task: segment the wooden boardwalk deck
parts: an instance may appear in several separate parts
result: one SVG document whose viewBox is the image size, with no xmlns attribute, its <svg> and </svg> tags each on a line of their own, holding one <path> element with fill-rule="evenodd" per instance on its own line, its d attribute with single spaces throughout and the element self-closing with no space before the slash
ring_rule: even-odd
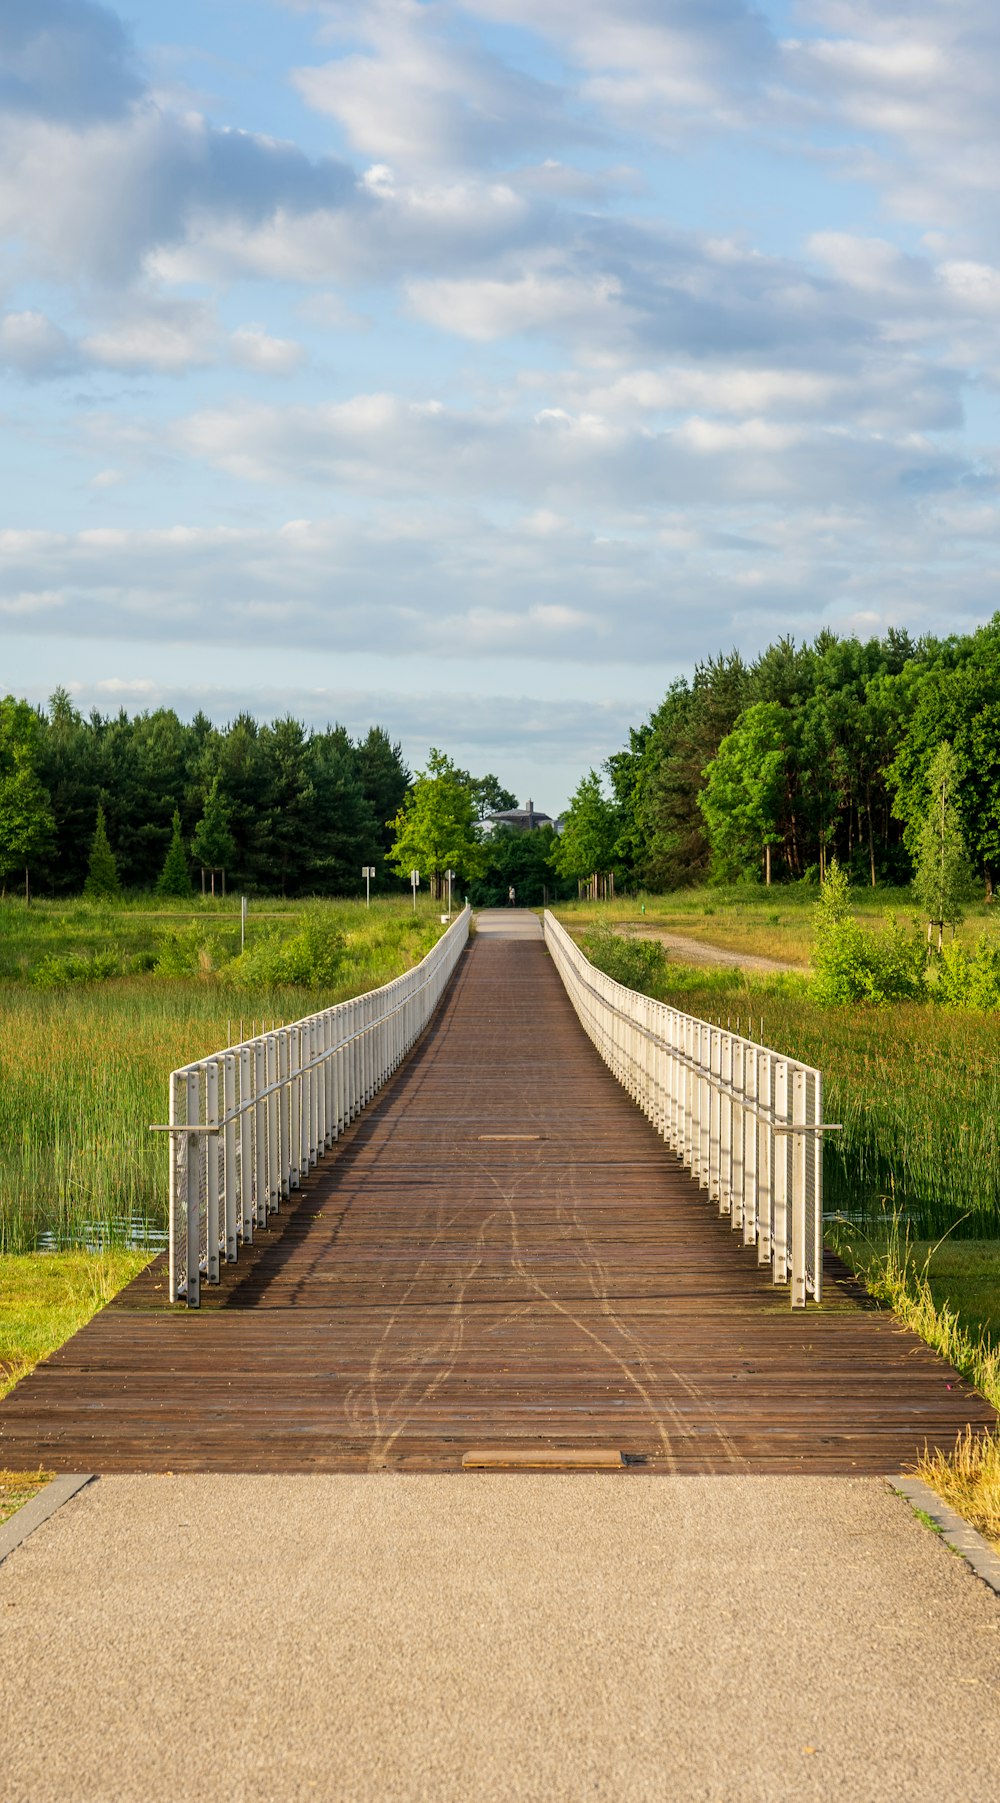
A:
<svg viewBox="0 0 1000 1803">
<path fill-rule="evenodd" d="M 164 1273 L 157 1264 L 0 1403 L 0 1466 L 98 1471 L 240 1471 L 455 1470 L 470 1447 L 619 1448 L 638 1471 L 872 1473 L 899 1470 L 927 1443 L 950 1446 L 961 1428 L 995 1423 L 990 1407 L 895 1319 L 864 1306 L 845 1274 L 831 1267 L 826 1305 L 795 1315 L 658 1139 L 585 1040 L 540 941 L 475 939 L 429 1032 L 391 1084 L 343 1138 L 287 1211 L 194 1312 L 164 1306 Z"/>
</svg>

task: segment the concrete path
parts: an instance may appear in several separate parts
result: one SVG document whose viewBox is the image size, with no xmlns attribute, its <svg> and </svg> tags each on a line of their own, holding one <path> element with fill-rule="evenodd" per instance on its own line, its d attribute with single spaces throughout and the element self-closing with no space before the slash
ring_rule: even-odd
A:
<svg viewBox="0 0 1000 1803">
<path fill-rule="evenodd" d="M 525 940 L 538 940 L 544 937 L 542 923 L 538 915 L 527 909 L 508 908 L 504 909 L 479 910 L 474 916 L 476 934 L 484 937 Z"/>
<path fill-rule="evenodd" d="M 771 1799 L 994 1803 L 1000 1757 L 1000 1602 L 877 1479 L 366 1476 L 103 1477 L 71 1501 L 0 1567 L 0 1794 L 6 1803 L 165 1803 L 187 1795 L 228 1803 L 468 1803 L 577 1803 L 592 1796 L 630 1803 L 771 1803 Z"/>
</svg>

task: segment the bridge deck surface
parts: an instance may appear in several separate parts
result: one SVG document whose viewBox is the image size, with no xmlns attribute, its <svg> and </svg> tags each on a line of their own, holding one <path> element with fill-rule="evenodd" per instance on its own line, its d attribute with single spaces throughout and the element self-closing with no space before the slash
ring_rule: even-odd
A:
<svg viewBox="0 0 1000 1803">
<path fill-rule="evenodd" d="M 165 1275 L 159 1262 L 0 1403 L 0 1466 L 98 1471 L 244 1471 L 457 1470 L 467 1449 L 505 1446 L 619 1449 L 647 1471 L 870 1474 L 901 1469 L 926 1443 L 950 1446 L 961 1428 L 995 1423 L 991 1408 L 893 1317 L 864 1307 L 844 1274 L 831 1267 L 825 1307 L 797 1314 L 731 1233 L 602 1064 L 581 1030 L 541 942 L 482 933 L 473 943 L 428 1033 L 403 1068 L 306 1182 L 297 1199 L 194 1311 L 164 1307 Z"/>
</svg>

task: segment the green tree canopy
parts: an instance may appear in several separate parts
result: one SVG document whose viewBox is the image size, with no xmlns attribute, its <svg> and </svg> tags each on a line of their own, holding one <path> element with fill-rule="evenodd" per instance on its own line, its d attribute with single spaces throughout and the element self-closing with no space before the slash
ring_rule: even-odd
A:
<svg viewBox="0 0 1000 1803">
<path fill-rule="evenodd" d="M 37 772 L 41 743 L 41 724 L 38 714 L 25 702 L 8 695 L 0 704 L 0 873 L 4 878 L 15 870 L 23 870 L 26 900 L 29 895 L 29 870 L 50 848 L 54 835 L 54 821 L 50 797 Z"/>
<path fill-rule="evenodd" d="M 203 811 L 192 840 L 192 855 L 196 862 L 207 869 L 224 871 L 232 866 L 235 853 L 235 843 L 229 826 L 230 812 L 220 786 L 220 777 L 217 772 L 206 797 Z"/>
<path fill-rule="evenodd" d="M 928 924 L 928 942 L 933 925 L 937 925 L 938 951 L 942 949 L 944 924 L 957 925 L 963 917 L 964 906 L 973 892 L 974 877 L 969 861 L 959 815 L 957 801 L 960 779 L 959 764 L 951 745 L 944 740 L 931 761 L 927 776 L 929 801 L 916 843 L 914 890 Z"/>
<path fill-rule="evenodd" d="M 91 843 L 87 877 L 84 886 L 84 894 L 93 898 L 115 898 L 120 895 L 121 888 L 116 860 L 108 838 L 103 806 L 98 804 L 94 834 Z"/>
<path fill-rule="evenodd" d="M 723 878 L 757 875 L 763 852 L 767 883 L 771 880 L 770 848 L 783 840 L 782 813 L 786 787 L 786 724 L 784 710 L 777 702 L 758 702 L 745 709 L 705 770 L 705 786 L 699 798 L 712 846 L 714 873 Z"/>
<path fill-rule="evenodd" d="M 475 777 L 465 770 L 455 769 L 455 776 L 471 794 L 477 820 L 485 820 L 492 814 L 515 808 L 517 804 L 517 797 L 503 786 L 495 775 L 488 773 L 482 777 Z"/>
<path fill-rule="evenodd" d="M 156 886 L 157 893 L 164 896 L 186 898 L 192 894 L 192 885 L 182 835 L 180 813 L 175 811 L 172 824 L 172 835 L 165 862 Z"/>
<path fill-rule="evenodd" d="M 553 868 L 562 876 L 580 881 L 596 873 L 609 872 L 616 867 L 618 841 L 622 826 L 620 810 L 605 796 L 599 774 L 593 768 L 579 784 L 563 817 L 562 829 L 552 845 L 551 858 Z"/>
<path fill-rule="evenodd" d="M 452 762 L 439 750 L 431 747 L 426 771 L 417 773 L 416 780 L 392 823 L 394 840 L 388 861 L 402 877 L 415 867 L 434 880 L 438 893 L 446 869 L 453 868 L 461 879 L 470 880 L 484 867 L 484 848 L 476 833 L 476 811 L 472 796 Z"/>
</svg>

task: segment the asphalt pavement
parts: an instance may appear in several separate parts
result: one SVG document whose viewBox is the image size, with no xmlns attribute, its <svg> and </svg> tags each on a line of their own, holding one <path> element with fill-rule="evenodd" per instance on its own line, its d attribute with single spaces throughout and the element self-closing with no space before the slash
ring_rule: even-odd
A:
<svg viewBox="0 0 1000 1803">
<path fill-rule="evenodd" d="M 993 1802 L 1000 1787 L 1000 1601 L 879 1479 L 466 1474 L 451 1475 L 102 1477 L 70 1500 L 0 1566 L 0 1796 L 4 1803 L 152 1803 L 187 1796 L 241 1803 L 327 1798 L 342 1803 L 536 1802 L 825 1799 Z"/>
</svg>

